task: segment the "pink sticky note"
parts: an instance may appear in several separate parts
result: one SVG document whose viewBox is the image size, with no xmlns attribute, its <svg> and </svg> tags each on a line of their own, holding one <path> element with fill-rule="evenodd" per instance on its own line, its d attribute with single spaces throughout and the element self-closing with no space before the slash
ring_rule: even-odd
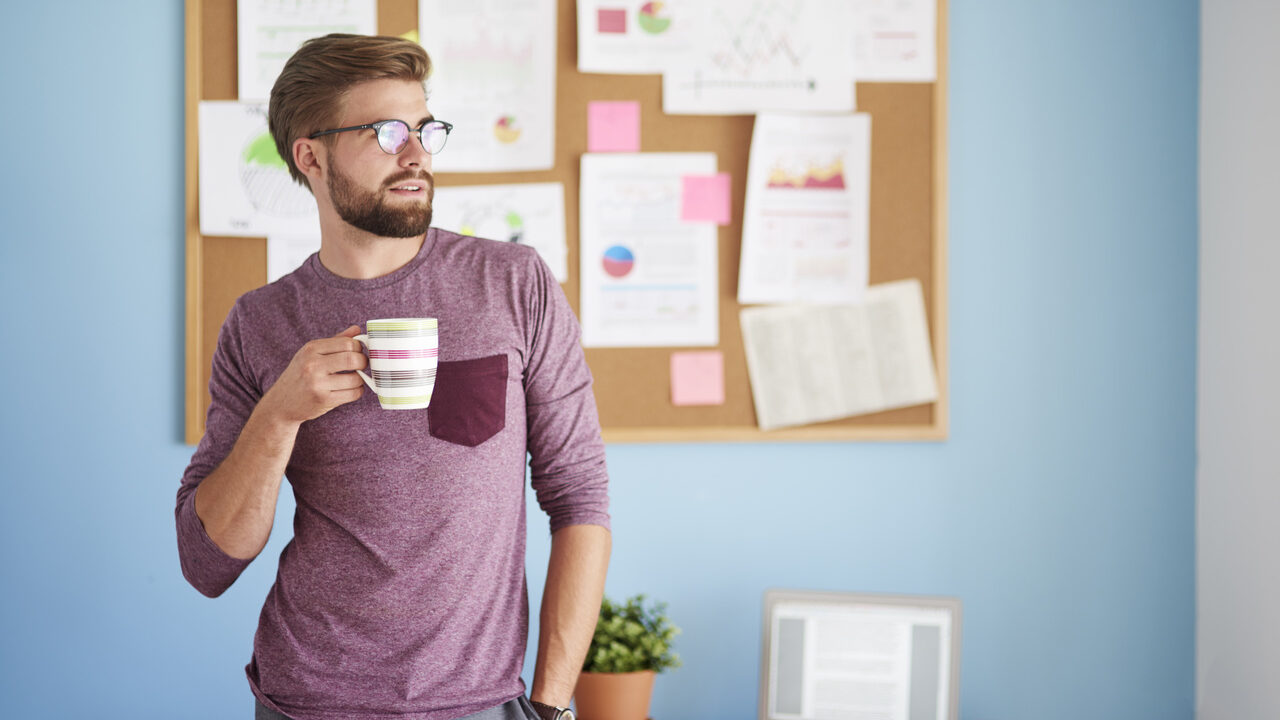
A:
<svg viewBox="0 0 1280 720">
<path fill-rule="evenodd" d="M 693 222 L 713 222 L 719 225 L 727 225 L 730 219 L 730 177 L 727 172 L 709 176 L 687 175 L 683 177 L 682 220 Z"/>
<path fill-rule="evenodd" d="M 626 34 L 627 9 L 610 9 L 600 8 L 597 12 L 597 32 L 603 34 Z"/>
<path fill-rule="evenodd" d="M 638 101 L 594 101 L 588 103 L 588 152 L 638 152 L 640 148 L 640 106 Z"/>
<path fill-rule="evenodd" d="M 712 405 L 724 405 L 724 381 L 723 354 L 719 351 L 698 351 L 696 352 L 674 352 L 671 357 L 671 379 L 672 403 L 677 406 Z"/>
</svg>

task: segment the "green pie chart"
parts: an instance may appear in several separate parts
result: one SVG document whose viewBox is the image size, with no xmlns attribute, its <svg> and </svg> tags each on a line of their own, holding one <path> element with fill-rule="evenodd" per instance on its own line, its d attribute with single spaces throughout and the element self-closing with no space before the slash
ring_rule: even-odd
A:
<svg viewBox="0 0 1280 720">
<path fill-rule="evenodd" d="M 288 217 L 315 214 L 314 200 L 309 191 L 291 177 L 287 164 L 277 151 L 275 143 L 269 132 L 262 132 L 251 137 L 241 150 L 238 172 L 245 197 L 256 212 L 273 216 Z"/>
<path fill-rule="evenodd" d="M 242 153 L 241 159 L 245 165 L 281 168 L 287 168 L 286 164 L 279 154 L 272 136 L 268 133 L 262 133 L 246 145 Z"/>
<path fill-rule="evenodd" d="M 652 34 L 660 34 L 666 31 L 671 23 L 671 19 L 666 17 L 660 17 L 659 14 L 663 8 L 664 3 L 655 0 L 644 4 L 639 11 L 638 23 L 645 32 Z"/>
</svg>

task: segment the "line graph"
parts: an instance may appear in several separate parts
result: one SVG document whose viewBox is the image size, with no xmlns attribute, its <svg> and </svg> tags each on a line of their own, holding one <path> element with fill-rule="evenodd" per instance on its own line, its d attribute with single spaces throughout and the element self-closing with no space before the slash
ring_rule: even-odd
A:
<svg viewBox="0 0 1280 720">
<path fill-rule="evenodd" d="M 725 42 L 710 53 L 711 67 L 721 73 L 743 78 L 758 77 L 764 70 L 774 74 L 778 70 L 794 72 L 803 68 L 808 53 L 801 49 L 804 45 L 796 40 L 796 26 L 804 11 L 803 2 L 783 2 L 779 0 L 756 0 L 739 8 L 716 4 L 712 12 L 713 27 L 721 28 L 721 37 Z"/>
<path fill-rule="evenodd" d="M 847 0 L 707 0 L 699 6 L 695 16 L 699 43 L 686 54 L 687 61 L 664 74 L 664 111 L 679 114 L 736 114 L 766 110 L 817 111 L 845 111 L 853 109 L 853 54 L 846 35 L 832 29 L 845 27 L 851 14 Z"/>
</svg>

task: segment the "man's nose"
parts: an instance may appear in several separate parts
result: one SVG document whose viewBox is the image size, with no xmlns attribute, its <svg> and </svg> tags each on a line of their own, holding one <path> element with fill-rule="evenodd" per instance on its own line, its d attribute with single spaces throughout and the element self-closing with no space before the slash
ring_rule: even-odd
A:
<svg viewBox="0 0 1280 720">
<path fill-rule="evenodd" d="M 427 153 L 421 141 L 421 137 L 414 131 L 399 155 L 400 164 L 405 167 L 417 168 L 429 170 L 431 166 L 431 155 Z"/>
</svg>

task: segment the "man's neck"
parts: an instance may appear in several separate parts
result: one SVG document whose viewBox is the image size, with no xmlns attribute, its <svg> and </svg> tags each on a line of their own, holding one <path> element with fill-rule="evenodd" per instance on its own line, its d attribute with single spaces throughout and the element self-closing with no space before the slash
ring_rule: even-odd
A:
<svg viewBox="0 0 1280 720">
<path fill-rule="evenodd" d="M 425 235 L 403 238 L 392 238 L 378 237 L 359 230 L 343 223 L 341 227 L 322 227 L 322 243 L 319 255 L 320 262 L 331 272 L 341 277 L 355 279 L 370 279 L 384 276 L 404 266 L 418 254 L 425 239 Z"/>
</svg>

